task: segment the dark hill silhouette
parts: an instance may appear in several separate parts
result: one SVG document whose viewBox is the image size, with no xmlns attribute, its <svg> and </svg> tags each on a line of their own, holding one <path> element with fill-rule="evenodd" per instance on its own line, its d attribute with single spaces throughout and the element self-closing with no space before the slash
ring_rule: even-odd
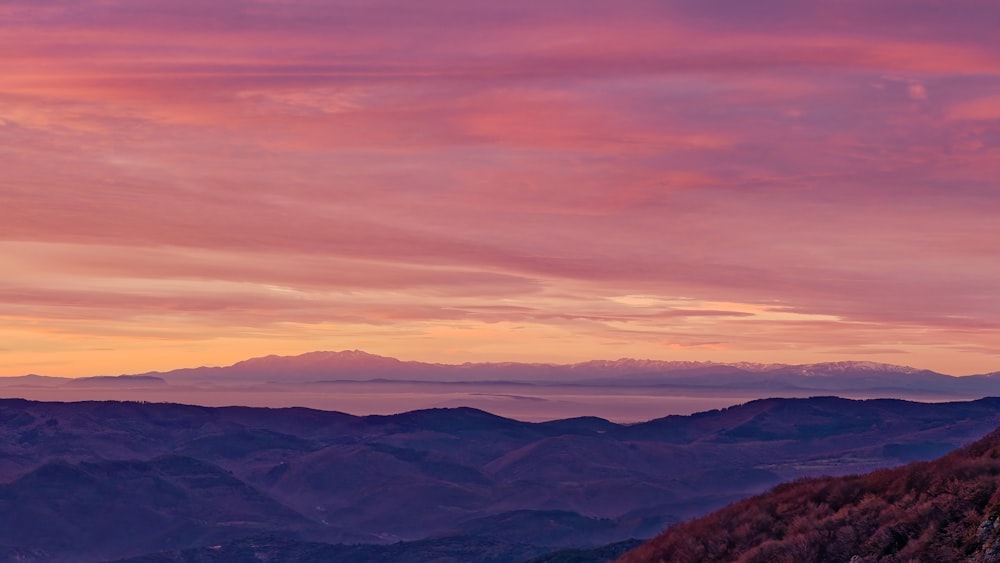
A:
<svg viewBox="0 0 1000 563">
<path fill-rule="evenodd" d="M 523 563 L 607 563 L 617 558 L 628 551 L 642 544 L 641 540 L 632 539 L 605 545 L 600 547 L 587 549 L 573 548 L 557 550 L 529 560 Z"/>
<path fill-rule="evenodd" d="M 446 532 L 445 536 L 468 536 L 489 537 L 506 541 L 551 546 L 578 546 L 591 547 L 604 545 L 620 536 L 619 523 L 610 519 L 588 518 L 574 512 L 551 510 L 517 510 L 474 519 L 464 522 L 455 528 Z"/>
<path fill-rule="evenodd" d="M 1000 562 L 1000 429 L 979 441 L 932 462 L 922 462 L 857 476 L 802 480 L 778 486 L 770 492 L 737 503 L 705 517 L 670 527 L 665 533 L 618 559 L 620 563 L 657 562 L 738 562 L 753 563 L 790 562 L 851 562 L 858 563 L 922 561 Z"/>
<path fill-rule="evenodd" d="M 0 485 L 0 545 L 30 545 L 51 553 L 75 553 L 78 557 L 100 558 L 128 552 L 145 553 L 152 546 L 168 548 L 229 540 L 269 530 L 301 530 L 315 527 L 314 523 L 214 465 L 183 456 L 162 456 L 149 461 L 111 461 L 71 463 L 55 461 L 43 465 L 8 484 Z"/>
<path fill-rule="evenodd" d="M 700 515 L 783 482 L 804 476 L 855 473 L 929 457 L 973 441 L 1000 424 L 1000 399 L 931 404 L 886 400 L 856 401 L 819 396 L 811 399 L 769 399 L 684 417 L 670 417 L 628 426 L 590 417 L 542 423 L 519 422 L 474 409 L 433 409 L 386 416 L 358 416 L 299 408 L 205 407 L 156 403 L 116 402 L 45 403 L 10 399 L 0 400 L 0 552 L 28 561 L 92 560 L 218 545 L 220 550 L 249 536 L 278 533 L 290 541 L 330 545 L 345 542 L 381 543 L 433 550 L 448 545 L 467 556 L 478 539 L 495 560 L 502 552 L 540 555 L 561 547 L 581 547 L 656 534 L 670 523 Z M 150 531 L 121 534 L 131 524 Z M 450 544 L 442 536 L 464 538 Z"/>
<path fill-rule="evenodd" d="M 458 537 L 436 538 L 384 545 L 356 544 L 351 545 L 301 541 L 281 536 L 259 536 L 228 542 L 215 546 L 176 550 L 119 560 L 115 563 L 223 563 L 261 561 L 272 563 L 377 563 L 385 562 L 400 563 L 510 563 L 524 561 L 545 552 L 546 548 L 479 537 Z"/>
<path fill-rule="evenodd" d="M 162 386 L 168 383 L 162 378 L 150 375 L 120 375 L 118 376 L 105 376 L 85 377 L 67 380 L 64 384 L 71 387 L 111 387 L 115 388 L 134 387 Z"/>
</svg>

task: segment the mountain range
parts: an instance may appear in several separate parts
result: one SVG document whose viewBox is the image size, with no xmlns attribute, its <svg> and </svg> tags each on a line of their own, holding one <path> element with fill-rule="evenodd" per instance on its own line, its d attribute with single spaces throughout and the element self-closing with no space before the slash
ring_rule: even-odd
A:
<svg viewBox="0 0 1000 563">
<path fill-rule="evenodd" d="M 643 360 L 625 358 L 613 361 L 597 360 L 571 364 L 514 363 L 479 363 L 445 364 L 405 361 L 355 350 L 336 352 L 313 352 L 295 356 L 269 356 L 250 359 L 225 367 L 206 367 L 141 374 L 146 377 L 159 377 L 169 382 L 235 381 L 254 382 L 291 382 L 383 379 L 397 381 L 443 382 L 506 382 L 536 384 L 585 384 L 601 386 L 683 386 L 741 388 L 789 388 L 815 390 L 854 390 L 893 389 L 938 392 L 951 390 L 1000 392 L 1000 376 L 996 373 L 957 377 L 905 366 L 859 361 L 834 362 L 802 365 Z"/>
<path fill-rule="evenodd" d="M 1000 372 L 958 377 L 906 366 L 862 361 L 848 361 L 797 365 L 620 359 L 612 361 L 599 360 L 570 364 L 516 363 L 511 362 L 447 364 L 405 361 L 355 350 L 311 352 L 295 356 L 265 356 L 241 361 L 229 366 L 188 368 L 131 375 L 86 377 L 73 379 L 32 375 L 0 378 L 0 385 L 26 385 L 49 386 L 69 384 L 109 386 L 141 383 L 148 385 L 187 383 L 281 383 L 385 381 L 437 383 L 514 383 L 538 385 L 667 386 L 742 389 L 854 390 L 896 390 L 938 392 L 1000 392 Z"/>
<path fill-rule="evenodd" d="M 469 406 L 520 420 L 540 421 L 583 416 L 598 416 L 619 422 L 639 422 L 670 413 L 687 414 L 767 397 L 805 397 L 831 394 L 856 399 L 888 397 L 922 401 L 961 400 L 1000 395 L 1000 377 L 990 374 L 957 377 L 909 367 L 867 362 L 842 362 L 802 365 L 657 361 L 625 359 L 612 361 L 593 361 L 567 365 L 510 363 L 441 364 L 402 361 L 358 351 L 342 351 L 256 358 L 223 367 L 202 367 L 130 375 L 64 378 L 37 375 L 0 377 L 0 395 L 44 401 L 117 400 L 168 402 L 214 406 L 240 405 L 270 407 L 300 406 L 360 414 L 387 414 L 420 409 Z"/>
<path fill-rule="evenodd" d="M 578 551 L 596 549 L 606 557 L 633 546 L 623 540 L 651 537 L 669 524 L 701 515 L 789 480 L 810 476 L 857 473 L 932 458 L 977 439 L 1000 424 L 1000 399 L 937 403 L 816 397 L 804 399 L 767 399 L 687 416 L 669 416 L 636 424 L 619 424 L 591 416 L 531 424 L 468 408 L 422 410 L 386 416 L 361 416 L 301 408 L 206 407 L 174 404 L 112 401 L 60 403 L 0 399 L 0 558 L 28 561 L 102 561 L 125 557 L 143 561 L 207 561 L 247 552 L 269 553 L 272 561 L 338 560 L 539 561 L 584 557 Z"/>
</svg>

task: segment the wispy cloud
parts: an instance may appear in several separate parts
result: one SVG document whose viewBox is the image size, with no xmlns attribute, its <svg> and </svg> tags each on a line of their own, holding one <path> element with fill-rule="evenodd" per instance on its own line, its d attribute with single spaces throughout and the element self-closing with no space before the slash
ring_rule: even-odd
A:
<svg viewBox="0 0 1000 563">
<path fill-rule="evenodd" d="M 73 374 L 132 370 L 226 361 L 257 353 L 358 347 L 416 358 L 574 360 L 606 355 L 799 362 L 862 355 L 954 372 L 992 371 L 1000 306 L 996 216 L 1000 209 L 1000 45 L 994 40 L 997 8 L 992 2 L 789 2 L 584 2 L 456 2 L 222 0 L 211 4 L 175 1 L 0 2 L 0 330 L 6 345 L 0 370 L 54 354 Z"/>
</svg>

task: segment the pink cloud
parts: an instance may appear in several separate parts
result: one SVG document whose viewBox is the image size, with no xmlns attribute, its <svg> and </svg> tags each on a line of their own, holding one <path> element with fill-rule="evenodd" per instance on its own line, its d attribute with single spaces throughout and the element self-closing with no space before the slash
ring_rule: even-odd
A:
<svg viewBox="0 0 1000 563">
<path fill-rule="evenodd" d="M 178 319 L 214 327 L 256 327 L 263 343 L 284 320 L 311 334 L 330 323 L 426 336 L 453 322 L 468 331 L 510 339 L 508 351 L 524 345 L 497 326 L 523 325 L 569 358 L 576 337 L 579 360 L 604 343 L 622 353 L 663 354 L 666 341 L 680 354 L 792 354 L 797 361 L 855 349 L 869 356 L 925 353 L 941 369 L 950 362 L 990 369 L 984 342 L 997 331 L 997 234 L 1000 50 L 993 38 L 996 6 L 972 0 L 944 13 L 936 2 L 740 3 L 514 1 L 492 6 L 464 3 L 226 1 L 208 6 L 191 2 L 5 2 L 0 9 L 0 244 L 0 262 L 28 268 L 0 284 L 0 313 L 75 327 L 89 318 L 124 322 L 108 329 L 126 335 L 137 314 L 174 328 Z M 694 302 L 632 309 L 611 298 L 638 293 Z M 420 345 L 445 350 L 459 345 L 420 339 Z M 629 338 L 649 344 L 648 348 L 621 348 Z M 740 303 L 753 313 L 713 304 Z"/>
<path fill-rule="evenodd" d="M 969 120 L 1000 120 L 1000 95 L 983 97 L 959 103 L 950 109 L 949 115 L 952 119 Z"/>
</svg>

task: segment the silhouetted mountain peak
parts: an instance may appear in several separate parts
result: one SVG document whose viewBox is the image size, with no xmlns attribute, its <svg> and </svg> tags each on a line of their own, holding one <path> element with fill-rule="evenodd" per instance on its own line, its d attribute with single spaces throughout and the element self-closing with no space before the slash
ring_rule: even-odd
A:
<svg viewBox="0 0 1000 563">
<path fill-rule="evenodd" d="M 515 428 L 529 428 L 530 424 L 499 416 L 482 410 L 469 407 L 459 407 L 455 408 L 438 408 L 424 409 L 391 415 L 371 415 L 364 418 L 369 421 L 379 423 L 387 423 L 398 425 L 401 429 L 414 428 L 438 431 L 446 433 L 457 433 L 490 429 Z"/>
<path fill-rule="evenodd" d="M 360 350 L 346 350 L 344 351 L 317 351 L 291 356 L 270 355 L 246 360 L 234 364 L 229 367 L 268 371 L 279 369 L 283 370 L 300 369 L 310 370 L 323 369 L 361 367 L 365 368 L 372 367 L 398 366 L 403 363 L 399 359 L 371 354 Z"/>
</svg>

